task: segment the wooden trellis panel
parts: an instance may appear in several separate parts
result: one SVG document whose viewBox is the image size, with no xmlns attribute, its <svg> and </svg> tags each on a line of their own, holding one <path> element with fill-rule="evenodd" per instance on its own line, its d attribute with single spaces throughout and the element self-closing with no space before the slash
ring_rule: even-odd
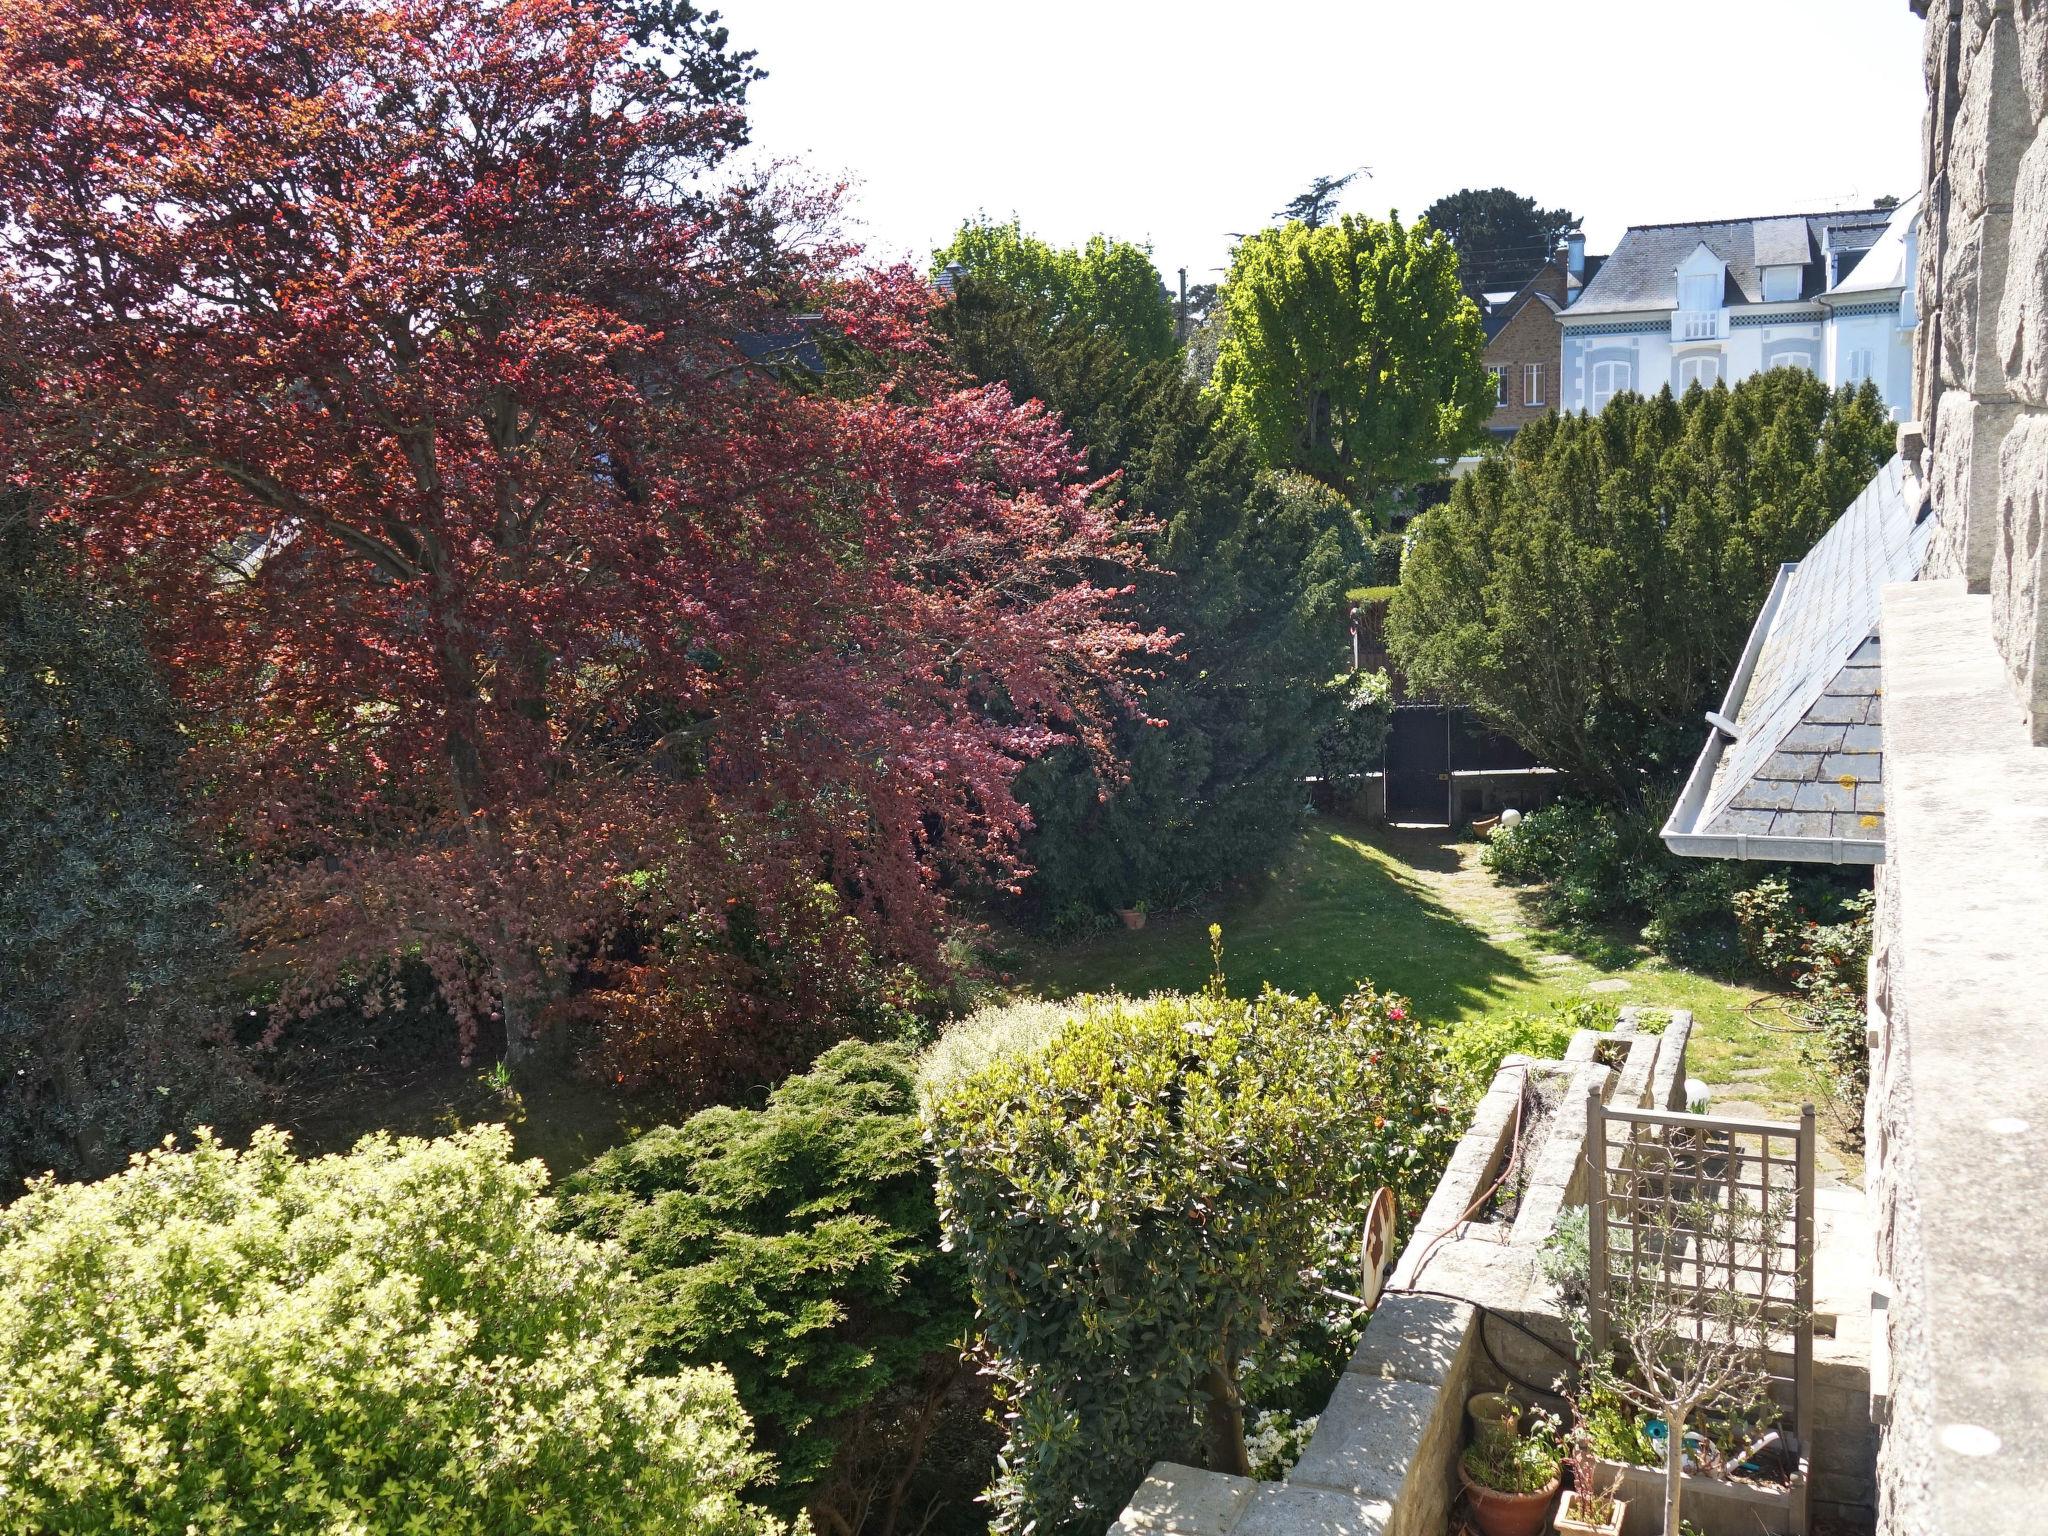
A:
<svg viewBox="0 0 2048 1536">
<path fill-rule="evenodd" d="M 1803 1455 L 1811 1455 L 1815 1145 L 1815 1112 L 1808 1104 L 1796 1125 L 1606 1105 L 1596 1088 L 1587 1094 L 1589 1301 L 1593 1345 L 1603 1355 L 1610 1347 L 1612 1294 L 1618 1287 L 1653 1282 L 1700 1339 L 1714 1318 L 1715 1298 L 1734 1294 L 1783 1325 L 1771 1330 L 1767 1369 L 1774 1395 L 1786 1411 Z M 1705 1207 L 1729 1210 L 1731 1226 L 1754 1219 L 1750 1240 L 1706 1243 L 1689 1241 L 1687 1222 Z M 1790 1376 L 1768 1367 L 1785 1356 L 1793 1362 Z"/>
</svg>

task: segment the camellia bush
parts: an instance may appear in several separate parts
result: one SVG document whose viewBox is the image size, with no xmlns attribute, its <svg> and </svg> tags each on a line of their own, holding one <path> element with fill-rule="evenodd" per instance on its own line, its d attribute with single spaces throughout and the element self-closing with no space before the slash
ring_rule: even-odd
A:
<svg viewBox="0 0 2048 1536">
<path fill-rule="evenodd" d="M 961 1352 L 973 1320 L 964 1267 L 942 1250 L 917 1104 L 914 1055 L 904 1047 L 845 1042 L 778 1087 L 760 1109 L 718 1106 L 609 1152 L 565 1184 L 563 1206 L 576 1232 L 621 1243 L 647 1291 L 638 1323 L 658 1368 L 715 1365 L 730 1368 L 774 1465 L 771 1498 L 792 1513 L 806 1509 L 823 1536 L 890 1535 L 905 1515 L 924 1515 L 935 1492 L 964 1506 L 981 1487 L 994 1445 L 981 1435 L 940 1434 L 963 1415 L 978 1418 Z M 964 1489 L 918 1473 L 934 1438 L 979 1440 L 981 1459 Z"/>
<path fill-rule="evenodd" d="M 622 1320 L 631 1313 L 632 1286 L 601 1247 L 555 1230 L 540 1163 L 513 1164 L 507 1132 L 486 1127 L 436 1142 L 369 1137 L 349 1155 L 299 1161 L 283 1134 L 265 1129 L 240 1153 L 203 1134 L 191 1151 L 157 1150 L 96 1185 L 37 1183 L 0 1215 L 0 1530 L 115 1533 L 258 1532 L 686 1532 L 698 1536 L 772 1536 L 780 1527 L 740 1496 L 762 1467 L 729 1376 L 711 1369 L 648 1377 Z"/>
<path fill-rule="evenodd" d="M 1035 1049 L 999 1055 L 927 1105 L 946 1238 L 966 1263 L 1008 1430 L 1002 1471 L 990 1495 L 999 1532 L 1099 1530 L 1153 1458 L 1197 1458 L 1222 1471 L 1247 1472 L 1246 1407 L 1261 1408 L 1258 1377 L 1299 1374 L 1292 1357 L 1325 1326 L 1329 1288 L 1355 1290 L 1358 1229 L 1374 1190 L 1389 1185 L 1412 1222 L 1455 1143 L 1450 1071 L 1436 1043 L 1401 999 L 1362 989 L 1336 1007 L 1268 990 L 1254 1001 L 1229 998 L 1218 984 L 1202 995 L 1083 999 L 1072 1021 Z"/>
</svg>

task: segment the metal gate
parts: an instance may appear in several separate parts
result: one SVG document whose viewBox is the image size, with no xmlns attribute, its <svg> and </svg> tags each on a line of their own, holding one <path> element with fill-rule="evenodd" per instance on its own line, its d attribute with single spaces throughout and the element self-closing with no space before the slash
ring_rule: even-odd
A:
<svg viewBox="0 0 2048 1536">
<path fill-rule="evenodd" d="M 1386 816 L 1389 821 L 1448 826 L 1451 815 L 1450 711 L 1437 704 L 1402 704 L 1394 709 L 1387 743 L 1385 765 Z"/>
</svg>

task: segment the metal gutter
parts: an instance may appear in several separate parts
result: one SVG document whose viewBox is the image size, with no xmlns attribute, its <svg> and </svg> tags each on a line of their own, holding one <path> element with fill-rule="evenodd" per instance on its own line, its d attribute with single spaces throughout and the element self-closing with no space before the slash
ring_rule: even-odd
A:
<svg viewBox="0 0 2048 1536">
<path fill-rule="evenodd" d="M 1729 739 L 1718 729 L 1712 730 L 1660 835 L 1667 847 L 1680 856 L 1749 859 L 1770 859 L 1798 862 L 1878 864 L 1884 861 L 1884 842 L 1859 839 L 1794 837 L 1759 834 L 1699 833 L 1695 829 Z M 1751 632 L 1718 712 L 1726 720 L 1737 722 L 1764 645 L 1776 619 L 1791 578 L 1798 567 L 1796 562 L 1782 565 Z"/>
</svg>

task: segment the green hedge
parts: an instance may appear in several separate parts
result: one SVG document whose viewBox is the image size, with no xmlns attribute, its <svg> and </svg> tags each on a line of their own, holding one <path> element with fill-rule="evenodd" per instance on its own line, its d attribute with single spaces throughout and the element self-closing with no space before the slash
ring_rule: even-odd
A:
<svg viewBox="0 0 2048 1536">
<path fill-rule="evenodd" d="M 1154 1458 L 1201 1456 L 1225 1470 L 1244 1470 L 1243 1412 L 1329 1358 L 1330 1303 L 1320 1286 L 1355 1289 L 1356 1243 L 1365 1205 L 1379 1185 L 1392 1186 L 1411 1221 L 1431 1192 L 1457 1135 L 1454 1080 L 1434 1033 L 1417 1024 L 1404 1000 L 1362 990 L 1336 1007 L 1269 991 L 1253 1002 L 1224 997 L 1218 988 L 1199 996 L 1084 999 L 1067 1025 L 1038 1047 L 998 1055 L 927 1108 L 946 1237 L 966 1263 L 1010 1438 L 992 1500 L 1001 1532 L 1099 1531 Z"/>
<path fill-rule="evenodd" d="M 924 1441 L 917 1429 L 954 1404 L 972 1313 L 963 1266 L 942 1248 L 908 1048 L 847 1042 L 825 1052 L 809 1071 L 781 1083 L 762 1108 L 715 1107 L 607 1153 L 564 1185 L 563 1207 L 576 1232 L 621 1244 L 647 1292 L 635 1319 L 658 1367 L 717 1365 L 729 1369 L 775 1463 L 772 1501 L 790 1516 L 807 1507 L 823 1532 L 856 1529 L 875 1485 L 892 1487 L 916 1473 Z M 884 1498 L 871 1530 L 883 1529 Z"/>
</svg>

